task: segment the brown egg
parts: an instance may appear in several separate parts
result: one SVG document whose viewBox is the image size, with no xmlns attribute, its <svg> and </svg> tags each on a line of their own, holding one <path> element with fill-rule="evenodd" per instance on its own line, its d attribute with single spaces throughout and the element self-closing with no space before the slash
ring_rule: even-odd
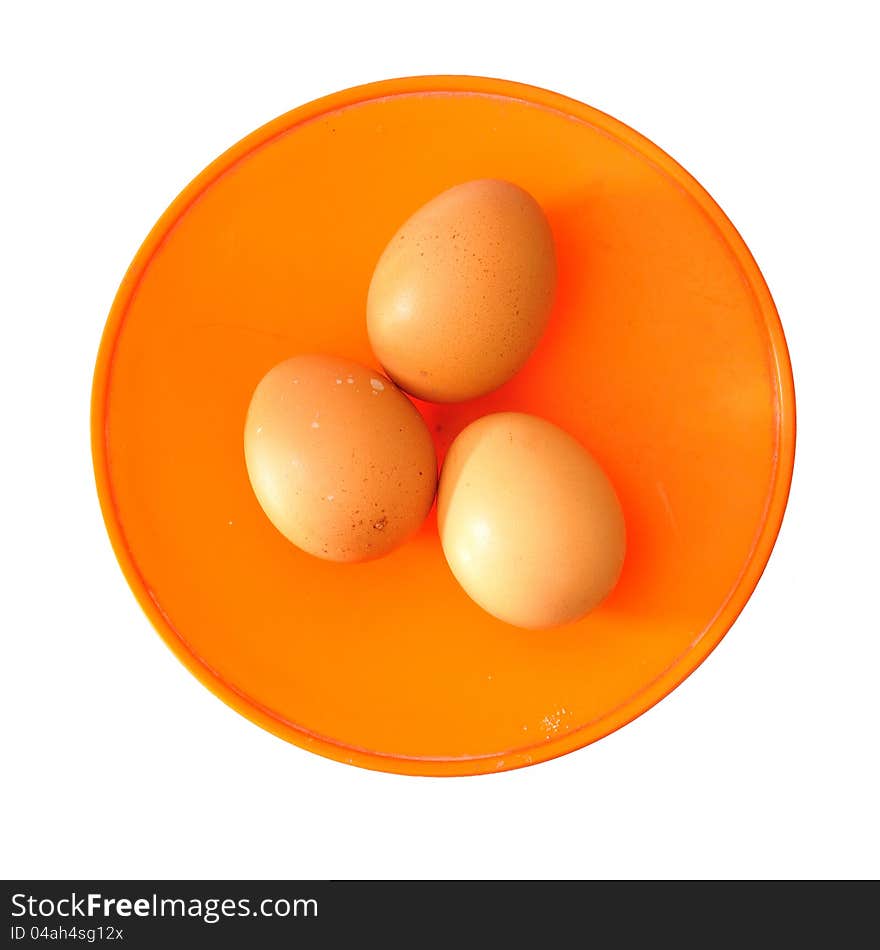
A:
<svg viewBox="0 0 880 950">
<path fill-rule="evenodd" d="M 466 182 L 443 192 L 414 213 L 388 243 L 374 271 L 367 300 L 368 333 L 374 352 L 385 370 L 404 390 L 420 398 L 438 402 L 462 401 L 488 393 L 505 383 L 523 366 L 545 328 L 554 297 L 556 282 L 556 258 L 551 230 L 542 209 L 530 194 L 510 182 L 489 179 Z"/>
<path fill-rule="evenodd" d="M 335 561 L 361 561 L 382 556 L 416 532 L 431 508 L 436 488 L 437 466 L 431 435 L 417 410 L 387 377 L 357 363 L 328 356 L 308 355 L 290 358 L 271 369 L 257 385 L 248 410 L 244 435 L 245 458 L 250 481 L 259 503 L 275 527 L 296 546 L 316 556 Z"/>
<path fill-rule="evenodd" d="M 468 426 L 453 442 L 442 469 L 438 500 L 438 521 L 443 549 L 451 570 L 469 596 L 495 617 L 522 628 L 547 628 L 575 620 L 596 607 L 612 590 L 621 572 L 626 547 L 624 519 L 615 492 L 598 463 L 573 437 L 545 420 L 526 414 L 507 412 L 485 416 Z"/>
</svg>

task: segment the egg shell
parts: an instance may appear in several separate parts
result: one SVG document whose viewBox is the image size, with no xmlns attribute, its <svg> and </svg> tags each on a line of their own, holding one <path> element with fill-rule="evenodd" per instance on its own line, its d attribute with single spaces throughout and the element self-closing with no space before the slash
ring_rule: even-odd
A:
<svg viewBox="0 0 880 950">
<path fill-rule="evenodd" d="M 553 238 L 547 218 L 536 200 L 522 188 L 505 180 L 483 179 L 462 183 L 438 195 L 414 213 L 395 234 L 379 258 L 367 295 L 367 326 L 372 349 L 388 374 L 406 391 L 422 399 L 439 402 L 462 401 L 488 393 L 508 381 L 524 364 L 545 330 L 555 294 L 557 271 Z"/>
<path fill-rule="evenodd" d="M 464 429 L 452 444 L 441 472 L 438 502 L 438 523 L 443 549 L 452 572 L 469 596 L 493 616 L 519 627 L 535 629 L 552 627 L 576 620 L 595 608 L 611 591 L 620 576 L 626 548 L 625 521 L 613 487 L 597 461 L 576 439 L 546 420 L 527 414 L 508 412 L 484 416 Z"/>
<path fill-rule="evenodd" d="M 257 385 L 248 408 L 244 434 L 245 459 L 251 484 L 261 506 L 275 527 L 297 547 L 318 557 L 342 562 L 361 561 L 382 556 L 417 532 L 433 504 L 437 479 L 437 465 L 432 439 L 423 419 L 407 397 L 383 374 L 354 362 L 320 354 L 291 357 L 270 370 Z"/>
</svg>

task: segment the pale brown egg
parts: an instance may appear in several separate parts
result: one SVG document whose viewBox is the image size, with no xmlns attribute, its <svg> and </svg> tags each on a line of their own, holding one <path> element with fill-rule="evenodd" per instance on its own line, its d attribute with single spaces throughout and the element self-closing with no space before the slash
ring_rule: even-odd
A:
<svg viewBox="0 0 880 950">
<path fill-rule="evenodd" d="M 556 257 L 551 229 L 542 209 L 529 193 L 508 181 L 485 179 L 460 184 L 442 193 L 415 212 L 392 238 L 377 263 L 367 295 L 367 325 L 373 351 L 386 371 L 404 390 L 420 398 L 438 402 L 464 401 L 487 393 L 504 384 L 522 367 L 543 333 L 550 313 L 556 286 Z"/>
<path fill-rule="evenodd" d="M 317 557 L 346 563 L 381 557 L 416 532 L 432 506 L 437 480 L 436 458 L 431 436 L 419 413 L 405 395 L 384 375 L 352 361 L 321 355 L 293 356 L 270 370 L 256 386 L 247 414 L 244 436 L 245 460 L 250 481 L 259 503 L 275 527 L 296 546 Z"/>
<path fill-rule="evenodd" d="M 443 549 L 452 572 L 469 596 L 493 616 L 519 627 L 537 629 L 560 625 L 578 619 L 597 606 L 613 589 L 621 573 L 626 547 L 624 518 L 614 490 L 599 464 L 573 437 L 547 421 L 531 415 L 508 412 L 484 416 L 463 430 L 450 447 L 441 474 L 438 501 L 438 522 Z"/>
</svg>

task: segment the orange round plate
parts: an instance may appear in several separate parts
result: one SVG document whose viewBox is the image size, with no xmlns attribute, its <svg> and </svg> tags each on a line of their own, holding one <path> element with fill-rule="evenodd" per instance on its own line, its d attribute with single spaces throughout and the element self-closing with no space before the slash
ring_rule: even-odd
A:
<svg viewBox="0 0 880 950">
<path fill-rule="evenodd" d="M 758 268 L 731 223 L 697 182 L 654 144 L 609 116 L 555 93 L 505 81 L 468 77 L 427 77 L 386 81 L 341 92 L 291 111 L 248 136 L 209 166 L 171 205 L 141 247 L 116 296 L 98 355 L 92 405 L 93 452 L 99 496 L 116 555 L 141 606 L 177 657 L 218 696 L 262 727 L 302 747 L 356 765 L 411 774 L 463 775 L 524 766 L 582 747 L 640 715 L 692 672 L 726 633 L 759 580 L 782 519 L 792 471 L 795 424 L 791 371 L 779 318 Z M 427 200 L 452 184 L 479 177 L 507 178 L 531 191 L 548 214 L 559 249 L 560 290 L 548 333 L 520 375 L 491 396 L 460 406 L 419 405 L 443 450 L 466 423 L 487 412 L 509 409 L 539 414 L 568 430 L 596 455 L 616 485 L 627 520 L 629 547 L 623 577 L 608 601 L 580 623 L 542 633 L 517 630 L 485 614 L 458 587 L 443 558 L 433 513 L 415 539 L 382 560 L 342 566 L 312 558 L 291 546 L 268 522 L 250 488 L 243 458 L 243 423 L 254 385 L 271 366 L 296 352 L 330 352 L 375 365 L 365 331 L 365 297 L 374 264 L 395 229 Z"/>
</svg>

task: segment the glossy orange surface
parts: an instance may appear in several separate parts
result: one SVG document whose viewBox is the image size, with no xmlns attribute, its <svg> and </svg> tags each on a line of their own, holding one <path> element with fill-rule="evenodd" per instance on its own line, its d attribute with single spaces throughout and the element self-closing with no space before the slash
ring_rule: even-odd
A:
<svg viewBox="0 0 880 950">
<path fill-rule="evenodd" d="M 457 776 L 523 766 L 585 746 L 641 714 L 693 671 L 729 629 L 763 571 L 783 515 L 794 457 L 794 395 L 786 346 L 772 299 L 746 245 L 703 188 L 662 151 L 623 124 L 587 106 L 547 91 L 504 81 L 464 77 L 427 77 L 384 82 L 341 92 L 283 115 L 234 146 L 189 185 L 152 230 L 121 285 L 100 347 L 93 391 L 93 451 L 98 489 L 111 541 L 128 581 L 153 624 L 182 662 L 219 697 L 263 727 L 300 746 L 356 765 L 407 773 Z M 442 453 L 463 425 L 488 411 L 515 410 L 542 415 L 580 439 L 604 466 L 621 500 L 627 524 L 628 555 L 618 587 L 599 609 L 577 624 L 541 633 L 512 628 L 484 613 L 457 585 L 443 558 L 433 513 L 415 539 L 381 560 L 354 565 L 325 562 L 298 551 L 272 527 L 250 490 L 242 446 L 245 415 L 254 386 L 271 366 L 298 352 L 328 352 L 373 365 L 365 324 L 365 298 L 374 265 L 390 236 L 412 212 L 453 183 L 483 177 L 509 178 L 531 192 L 546 210 L 557 243 L 561 283 L 547 333 L 522 371 L 499 391 L 465 405 L 419 405 Z"/>
</svg>

